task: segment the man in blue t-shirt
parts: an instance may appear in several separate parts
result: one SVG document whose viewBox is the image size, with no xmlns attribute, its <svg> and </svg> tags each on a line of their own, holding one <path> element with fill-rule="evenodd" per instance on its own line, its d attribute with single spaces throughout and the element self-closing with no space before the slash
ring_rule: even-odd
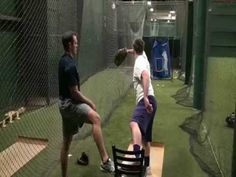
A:
<svg viewBox="0 0 236 177">
<path fill-rule="evenodd" d="M 114 172 L 114 166 L 113 162 L 109 157 L 104 145 L 104 142 L 101 127 L 101 120 L 99 115 L 96 111 L 96 107 L 94 103 L 80 91 L 80 79 L 79 75 L 74 58 L 77 53 L 78 41 L 76 32 L 69 31 L 64 33 L 62 37 L 62 41 L 65 52 L 61 58 L 59 62 L 58 74 L 59 80 L 59 107 L 62 118 L 63 128 L 63 143 L 61 151 L 61 159 L 62 177 L 66 177 L 67 173 L 68 153 L 69 149 L 72 139 L 73 135 L 77 133 L 79 128 L 81 128 L 84 123 L 92 124 L 92 132 L 93 136 L 101 157 L 101 161 L 100 169 L 104 171 L 110 172 Z"/>
</svg>

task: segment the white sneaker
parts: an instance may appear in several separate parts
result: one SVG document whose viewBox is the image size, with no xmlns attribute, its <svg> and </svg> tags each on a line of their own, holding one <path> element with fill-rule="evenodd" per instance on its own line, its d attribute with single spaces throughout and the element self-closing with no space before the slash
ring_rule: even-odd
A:
<svg viewBox="0 0 236 177">
<path fill-rule="evenodd" d="M 149 165 L 147 168 L 146 166 L 146 176 L 151 176 L 152 175 L 151 168 Z"/>
<path fill-rule="evenodd" d="M 109 158 L 106 162 L 103 163 L 102 161 L 100 167 L 101 170 L 106 172 L 113 173 L 115 170 L 114 166 L 114 162 Z"/>
<path fill-rule="evenodd" d="M 121 177 L 129 177 L 127 175 L 123 174 L 122 173 Z"/>
</svg>

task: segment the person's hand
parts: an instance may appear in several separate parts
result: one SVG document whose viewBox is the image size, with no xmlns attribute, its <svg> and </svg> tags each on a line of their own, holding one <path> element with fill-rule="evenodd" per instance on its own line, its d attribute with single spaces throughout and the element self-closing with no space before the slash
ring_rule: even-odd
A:
<svg viewBox="0 0 236 177">
<path fill-rule="evenodd" d="M 90 105 L 93 110 L 96 111 L 96 105 L 92 102 L 91 101 L 91 105 Z"/>
<path fill-rule="evenodd" d="M 88 103 L 89 106 L 95 111 L 96 111 L 96 105 L 90 100 Z"/>
<path fill-rule="evenodd" d="M 147 97 L 144 98 L 145 107 L 148 113 L 152 113 L 153 112 L 153 108 L 152 103 L 151 105 Z"/>
</svg>

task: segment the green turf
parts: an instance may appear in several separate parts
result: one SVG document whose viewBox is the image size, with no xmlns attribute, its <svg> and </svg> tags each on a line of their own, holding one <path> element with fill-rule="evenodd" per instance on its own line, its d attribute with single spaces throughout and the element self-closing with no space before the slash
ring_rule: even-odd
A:
<svg viewBox="0 0 236 177">
<path fill-rule="evenodd" d="M 236 71 L 235 73 L 236 62 L 235 58 L 211 57 L 207 59 L 206 80 L 206 87 L 204 91 L 205 101 L 205 108 L 202 114 L 192 116 L 183 123 L 182 127 L 186 132 L 190 133 L 190 148 L 192 153 L 198 162 L 202 169 L 206 170 L 210 175 L 208 176 L 221 177 L 226 177 L 231 176 L 232 159 L 233 145 L 233 129 L 228 127 L 225 121 L 227 115 L 234 111 L 235 107 L 236 97 Z M 179 99 L 178 97 L 175 98 Z"/>
<path fill-rule="evenodd" d="M 209 133 L 209 139 L 216 157 L 216 161 L 219 163 L 219 167 L 222 172 L 222 176 L 226 177 L 231 176 L 231 170 L 233 146 L 233 129 L 226 126 L 225 118 L 229 114 L 235 110 L 236 96 L 236 74 L 235 70 L 236 66 L 236 58 L 211 57 L 212 58 L 208 58 L 207 79 L 205 106 L 206 109 L 203 115 L 204 117 L 204 123 Z"/>
<path fill-rule="evenodd" d="M 189 107 L 185 107 L 176 103 L 174 95 L 185 87 L 182 81 L 176 79 L 165 81 L 153 81 L 153 84 L 158 102 L 158 111 L 154 122 L 153 135 L 153 140 L 164 143 L 165 149 L 163 172 L 163 177 L 208 177 L 200 168 L 197 162 L 190 152 L 190 148 L 189 135 L 180 128 L 180 127 L 187 117 L 194 115 L 197 111 Z M 116 98 L 123 97 L 130 85 L 130 71 L 108 69 L 93 76 L 86 81 L 81 88 L 83 92 L 95 101 L 98 110 L 104 122 L 103 131 L 107 149 L 111 155 L 111 147 L 114 143 L 117 147 L 126 148 L 131 140 L 131 136 L 129 128 L 129 122 L 135 103 L 135 96 L 132 88 L 122 101 Z M 59 160 L 59 156 L 61 144 L 61 120 L 57 104 L 46 107 L 34 111 L 25 113 L 20 121 L 16 121 L 6 128 L 0 130 L 0 135 L 1 141 L 0 146 L 0 150 L 3 150 L 10 145 L 15 142 L 18 135 L 49 139 L 49 146 L 15 175 L 21 177 L 32 177 L 30 176 L 39 177 L 45 176 L 52 177 L 57 177 L 61 175 Z M 228 172 L 227 165 L 229 162 L 229 156 L 224 156 L 224 153 L 231 152 L 232 148 L 229 143 L 232 137 L 232 130 L 225 127 L 223 118 L 224 114 L 222 105 L 227 104 L 227 100 L 219 104 L 218 100 L 223 99 L 223 95 L 218 98 L 219 90 L 225 89 L 214 89 L 221 84 L 213 79 L 209 79 L 207 90 L 207 110 L 203 113 L 208 117 L 213 117 L 206 122 L 211 131 L 211 138 L 217 153 L 223 162 L 222 168 Z M 72 144 L 70 151 L 73 155 L 69 161 L 69 177 L 104 177 L 112 175 L 102 173 L 99 169 L 100 158 L 95 144 L 91 136 L 85 137 L 91 129 L 87 126 L 80 132 L 84 136 L 76 136 Z M 90 159 L 90 165 L 85 167 L 79 166 L 75 164 L 77 158 L 83 151 L 88 152 Z M 217 61 L 209 70 L 216 68 L 220 65 Z M 229 83 L 225 83 L 228 88 L 235 88 Z M 217 75 L 210 74 L 208 78 L 213 78 Z M 113 109 L 111 117 L 108 109 Z M 222 94 L 230 95 L 233 91 Z M 232 110 L 229 106 L 227 111 Z M 115 106 L 120 102 L 119 107 Z M 228 74 L 224 73 L 229 78 Z M 114 97 L 113 101 L 110 99 Z"/>
<path fill-rule="evenodd" d="M 154 128 L 156 136 L 157 141 L 164 142 L 165 146 L 165 155 L 163 173 L 163 177 L 173 177 L 171 176 L 180 177 L 204 177 L 206 176 L 199 167 L 195 160 L 193 158 L 189 151 L 189 136 L 182 131 L 179 127 L 185 119 L 187 117 L 197 112 L 189 107 L 184 107 L 180 105 L 175 103 L 175 100 L 171 97 L 176 94 L 176 92 L 184 87 L 183 82 L 178 80 L 174 80 L 169 82 L 164 81 L 158 82 L 162 86 L 164 83 L 164 87 L 155 87 L 156 92 L 159 103 L 158 115 L 157 116 L 158 118 Z"/>
<path fill-rule="evenodd" d="M 61 117 L 59 113 L 58 106 L 59 105 L 55 104 L 54 105 L 42 107 L 42 108 L 32 111 L 27 110 L 21 117 L 21 120 L 14 121 L 14 124 L 8 124 L 6 128 L 0 128 L 0 151 L 2 151 L 12 144 L 15 143 L 18 136 L 25 136 L 35 138 L 43 138 L 48 139 L 49 143 L 48 147 L 42 152 L 17 172 L 14 176 L 33 177 L 31 176 L 37 177 L 48 176 L 48 174 L 58 163 L 59 153 L 61 145 L 62 138 L 61 123 Z M 122 98 L 130 87 L 131 81 L 130 68 L 120 68 L 118 69 L 108 69 L 98 73 L 90 78 L 83 84 L 81 88 L 84 94 L 92 99 L 96 104 L 101 117 L 104 122 L 108 119 L 110 112 L 119 102 L 120 98 Z M 85 126 L 80 133 L 81 137 L 86 137 L 90 130 L 90 126 Z"/>
<path fill-rule="evenodd" d="M 165 146 L 165 154 L 163 172 L 163 177 L 205 177 L 207 176 L 200 168 L 192 156 L 189 151 L 189 136 L 178 127 L 186 118 L 196 112 L 193 109 L 181 106 L 175 103 L 175 101 L 171 96 L 175 94 L 177 90 L 183 87 L 183 83 L 178 80 L 172 81 L 154 81 L 153 83 L 156 93 L 158 101 L 158 109 L 154 124 L 153 135 L 154 141 L 162 142 Z M 105 135 L 106 147 L 111 155 L 111 146 L 114 144 L 119 147 L 126 149 L 131 140 L 131 136 L 129 128 L 129 122 L 135 103 L 135 97 L 132 89 L 119 106 L 114 111 L 109 122 L 103 129 L 104 137 Z M 71 150 L 72 156 L 69 161 L 69 176 L 88 177 L 88 176 L 95 177 L 113 176 L 111 175 L 102 173 L 99 169 L 100 158 L 92 138 L 90 137 L 82 140 L 74 141 Z M 90 159 L 90 165 L 85 167 L 76 165 L 75 163 L 76 159 L 83 151 L 88 152 Z M 58 165 L 56 169 L 52 172 L 51 177 L 60 176 L 60 166 Z"/>
<path fill-rule="evenodd" d="M 15 142 L 18 136 L 23 136 L 35 138 L 44 138 L 49 140 L 49 144 L 47 148 L 43 151 L 25 166 L 25 168 L 21 168 L 14 176 L 32 176 L 32 172 L 35 173 L 34 177 L 39 177 L 43 176 L 44 172 L 42 169 L 47 167 L 52 161 L 51 159 L 57 158 L 59 152 L 54 148 L 60 144 L 61 135 L 61 131 L 60 126 L 60 122 L 57 105 L 53 105 L 46 108 L 42 108 L 32 112 L 26 112 L 22 117 L 21 115 L 21 120 L 14 121 L 14 123 L 9 125 L 5 128 L 0 128 L 0 136 L 1 142 L 0 147 L 1 151 L 3 150 Z M 38 168 L 39 165 L 42 168 Z"/>
</svg>

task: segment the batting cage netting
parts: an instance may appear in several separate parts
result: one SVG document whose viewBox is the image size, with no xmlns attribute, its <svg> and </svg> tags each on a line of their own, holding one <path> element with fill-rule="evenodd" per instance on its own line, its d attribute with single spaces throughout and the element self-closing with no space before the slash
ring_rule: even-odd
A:
<svg viewBox="0 0 236 177">
<path fill-rule="evenodd" d="M 61 120 L 57 105 L 58 95 L 58 62 L 63 52 L 61 37 L 64 32 L 68 30 L 73 30 L 79 34 L 79 46 L 78 65 L 83 84 L 82 89 L 85 93 L 98 103 L 97 108 L 105 122 L 114 107 L 130 87 L 131 81 L 131 71 L 129 67 L 122 67 L 113 69 L 113 57 L 119 46 L 116 22 L 116 15 L 110 7 L 110 1 L 83 1 L 41 0 L 37 1 L 31 0 L 2 0 L 0 4 L 0 85 L 1 85 L 0 102 L 1 141 L 0 145 L 1 155 L 0 176 L 49 176 L 51 171 L 58 162 L 60 148 L 62 139 L 61 124 Z M 80 134 L 83 137 L 87 136 L 90 132 L 89 128 L 84 128 L 84 132 Z M 20 154 L 19 150 L 25 151 Z M 18 157 L 19 154 L 24 157 Z M 34 161 L 30 161 L 33 157 Z"/>
<path fill-rule="evenodd" d="M 114 55 L 118 48 L 123 47 L 130 47 L 134 38 L 142 37 L 145 14 L 145 6 L 142 4 L 131 8 L 140 11 L 140 17 L 136 18 L 135 14 L 130 16 L 121 8 L 112 8 L 112 1 L 68 1 L 41 0 L 37 1 L 29 0 L 2 0 L 0 4 L 0 63 L 1 67 L 0 74 L 0 82 L 1 86 L 0 101 L 1 142 L 0 147 L 1 153 L 1 159 L 0 176 L 50 176 L 51 171 L 58 163 L 59 153 L 62 139 L 61 124 L 61 120 L 57 105 L 58 95 L 58 77 L 57 73 L 58 62 L 63 52 L 61 41 L 62 33 L 68 30 L 73 30 L 79 34 L 79 45 L 78 66 L 83 83 L 82 88 L 85 94 L 91 97 L 94 101 L 98 103 L 97 108 L 104 122 L 108 119 L 111 112 L 130 87 L 132 81 L 131 76 L 131 62 L 127 60 L 123 67 L 115 68 L 113 61 Z M 80 134 L 82 137 L 86 137 L 91 130 L 86 126 Z M 19 149 L 25 152 L 19 153 Z M 25 157 L 18 157 L 19 154 Z M 33 157 L 34 161 L 30 161 Z"/>
</svg>

